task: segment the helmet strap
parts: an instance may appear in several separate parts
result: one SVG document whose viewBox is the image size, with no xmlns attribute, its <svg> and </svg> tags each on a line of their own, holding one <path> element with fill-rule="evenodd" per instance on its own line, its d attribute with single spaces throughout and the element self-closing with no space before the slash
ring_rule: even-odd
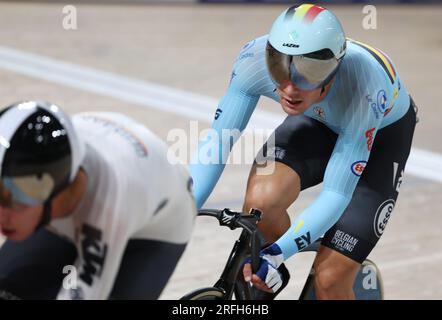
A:
<svg viewBox="0 0 442 320">
<path fill-rule="evenodd" d="M 37 230 L 44 227 L 49 224 L 51 220 L 52 206 L 52 201 L 53 197 L 50 197 L 43 205 L 43 213 L 39 224 L 36 228 L 36 230 Z"/>
<path fill-rule="evenodd" d="M 43 213 L 39 224 L 36 228 L 36 231 L 37 230 L 46 226 L 51 222 L 52 218 L 52 200 L 63 190 L 68 186 L 69 186 L 71 182 L 69 182 L 64 184 L 64 186 L 56 191 L 44 202 L 43 207 Z M 84 170 L 81 166 L 79 170 Z"/>
<path fill-rule="evenodd" d="M 325 89 L 325 86 L 327 86 L 335 76 L 337 73 L 341 65 L 342 60 L 344 56 L 343 56 L 339 59 L 339 63 L 338 65 L 328 77 L 323 81 L 321 85 L 322 85 L 322 90 L 321 88 L 320 96 L 324 93 Z"/>
</svg>

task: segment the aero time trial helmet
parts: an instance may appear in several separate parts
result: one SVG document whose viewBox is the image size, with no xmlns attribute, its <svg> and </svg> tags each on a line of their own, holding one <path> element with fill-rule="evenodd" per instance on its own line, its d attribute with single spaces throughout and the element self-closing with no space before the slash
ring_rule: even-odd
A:
<svg viewBox="0 0 442 320">
<path fill-rule="evenodd" d="M 279 85 L 284 81 L 290 80 L 302 89 L 314 89 L 326 85 L 332 78 L 337 71 L 346 51 L 346 38 L 342 27 L 338 19 L 331 11 L 315 5 L 303 4 L 299 6 L 293 6 L 284 11 L 274 22 L 269 35 L 266 51 L 266 59 L 269 72 L 274 82 Z"/>
<path fill-rule="evenodd" d="M 31 101 L 13 104 L 0 112 L 0 176 L 1 180 L 0 187 L 0 203 L 4 205 L 19 203 L 31 206 L 45 204 L 45 209 L 50 203 L 50 199 L 74 180 L 84 156 L 85 150 L 84 144 L 79 139 L 68 115 L 55 105 L 45 102 Z"/>
</svg>

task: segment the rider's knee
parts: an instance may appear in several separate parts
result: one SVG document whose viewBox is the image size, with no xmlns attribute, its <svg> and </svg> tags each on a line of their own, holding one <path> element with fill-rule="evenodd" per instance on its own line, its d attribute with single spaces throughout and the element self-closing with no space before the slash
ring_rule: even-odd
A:
<svg viewBox="0 0 442 320">
<path fill-rule="evenodd" d="M 247 211 L 251 208 L 256 208 L 261 209 L 267 216 L 271 216 L 274 213 L 278 214 L 282 212 L 286 212 L 287 208 L 296 200 L 300 192 L 300 177 L 293 169 L 284 164 L 274 161 L 272 166 L 266 166 L 267 169 L 272 168 L 272 174 L 263 174 L 259 172 L 257 167 L 254 167 L 249 178 L 244 205 L 244 210 Z"/>
<path fill-rule="evenodd" d="M 352 281 L 348 278 L 348 273 L 343 270 L 338 266 L 330 266 L 326 268 L 319 268 L 315 266 L 315 289 L 318 299 L 326 299 L 343 298 L 346 293 L 348 294 L 349 298 L 351 298 L 352 292 Z"/>
<path fill-rule="evenodd" d="M 330 267 L 331 268 L 317 270 L 319 269 L 315 267 L 315 287 L 321 291 L 327 292 L 332 290 L 337 286 L 340 276 L 339 272 L 334 268 Z"/>
<path fill-rule="evenodd" d="M 256 208 L 260 210 L 265 214 L 270 214 L 276 210 L 280 209 L 284 210 L 287 208 L 280 208 L 279 199 L 277 194 L 276 196 L 270 187 L 264 183 L 261 184 L 253 184 L 248 187 L 246 194 L 244 204 L 244 211 L 248 212 L 252 208 Z"/>
</svg>

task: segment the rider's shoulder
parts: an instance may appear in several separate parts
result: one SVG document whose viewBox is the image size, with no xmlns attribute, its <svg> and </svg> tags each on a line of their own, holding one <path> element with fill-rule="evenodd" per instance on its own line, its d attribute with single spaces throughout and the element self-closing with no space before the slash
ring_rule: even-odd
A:
<svg viewBox="0 0 442 320">
<path fill-rule="evenodd" d="M 242 46 L 240 51 L 235 60 L 231 74 L 230 87 L 233 88 L 239 89 L 243 92 L 254 95 L 257 94 L 262 94 L 263 88 L 267 88 L 271 84 L 267 69 L 265 57 L 265 51 L 268 35 L 266 35 L 251 40 Z"/>
<path fill-rule="evenodd" d="M 339 83 L 344 86 L 354 88 L 353 90 L 360 91 L 355 89 L 358 86 L 363 88 L 371 86 L 376 84 L 376 86 L 381 85 L 387 85 L 383 68 L 379 63 L 376 56 L 362 46 L 358 44 L 353 40 L 347 40 L 347 50 L 342 63 L 338 72 Z"/>
<path fill-rule="evenodd" d="M 253 53 L 263 52 L 267 43 L 268 38 L 269 34 L 266 34 L 253 39 L 247 42 L 241 47 L 240 54 L 248 52 Z"/>
<path fill-rule="evenodd" d="M 249 41 L 242 46 L 239 53 L 236 58 L 235 63 L 236 66 L 245 65 L 256 62 L 258 60 L 263 60 L 264 62 L 265 56 L 265 49 L 268 37 L 268 35 L 264 35 Z"/>
<path fill-rule="evenodd" d="M 382 61 L 384 54 L 380 50 L 375 48 L 368 44 L 360 42 L 356 40 L 351 39 L 347 39 L 347 49 L 346 54 L 343 61 L 342 67 L 348 71 L 359 75 L 364 74 L 366 77 L 367 75 L 374 76 L 382 76 L 383 69 L 379 62 Z"/>
<path fill-rule="evenodd" d="M 345 57 L 344 55 L 342 66 L 347 69 L 351 69 L 354 70 L 358 68 L 364 67 L 370 64 L 370 58 L 367 54 L 367 53 L 364 49 L 359 46 L 355 44 L 353 40 L 347 40 L 347 47 Z"/>
</svg>

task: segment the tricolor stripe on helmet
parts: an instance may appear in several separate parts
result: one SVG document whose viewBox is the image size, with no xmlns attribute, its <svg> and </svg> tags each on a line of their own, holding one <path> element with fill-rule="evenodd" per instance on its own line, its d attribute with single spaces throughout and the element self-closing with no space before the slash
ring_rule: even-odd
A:
<svg viewBox="0 0 442 320">
<path fill-rule="evenodd" d="M 312 4 L 301 4 L 303 5 L 290 7 L 286 14 L 285 19 L 296 19 L 301 21 L 305 23 L 312 23 L 319 14 L 326 9 Z"/>
</svg>

